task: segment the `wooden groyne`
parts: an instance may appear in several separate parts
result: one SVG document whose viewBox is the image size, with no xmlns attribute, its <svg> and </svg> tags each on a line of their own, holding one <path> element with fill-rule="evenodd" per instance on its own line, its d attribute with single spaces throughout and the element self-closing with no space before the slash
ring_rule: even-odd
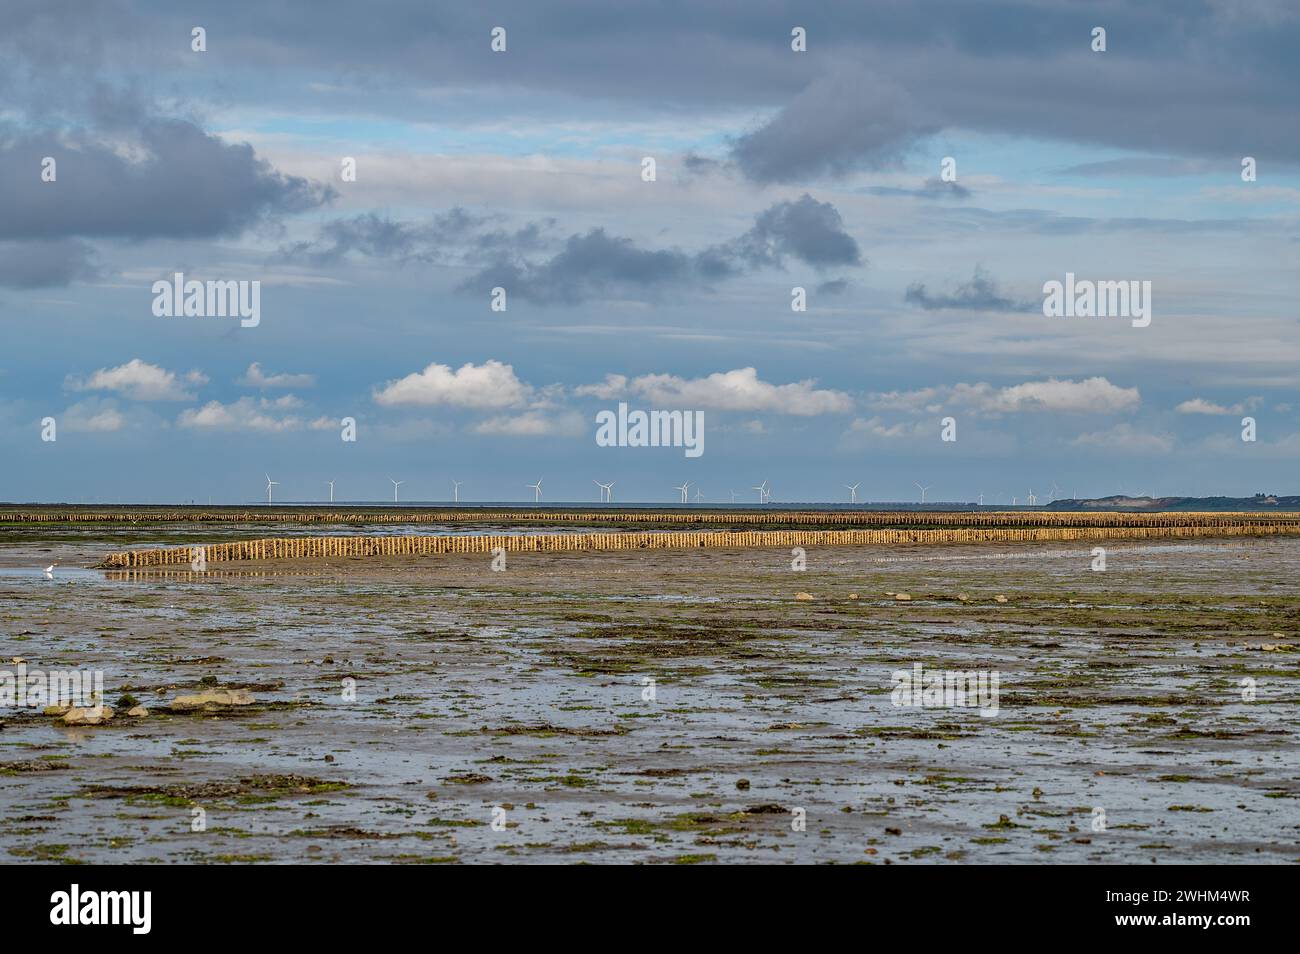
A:
<svg viewBox="0 0 1300 954">
<path fill-rule="evenodd" d="M 1230 525 L 1204 525 L 981 528 L 833 530 L 674 531 L 641 531 L 549 534 L 401 536 L 303 536 L 118 552 L 109 555 L 100 567 L 121 568 L 192 564 L 202 550 L 202 559 L 209 564 L 253 560 L 323 560 L 333 558 L 420 556 L 438 554 L 489 554 L 498 549 L 513 552 L 604 551 L 654 549 L 813 547 L 918 544 L 1005 543 L 1169 539 L 1248 536 L 1300 535 L 1300 521 L 1255 522 L 1251 521 Z"/>
<path fill-rule="evenodd" d="M 964 527 L 1165 527 L 1198 526 L 1231 527 L 1245 523 L 1275 525 L 1300 522 L 1300 512 L 1215 512 L 937 511 L 698 510 L 577 510 L 375 509 L 366 510 L 268 509 L 201 510 L 197 509 L 49 510 L 0 509 L 0 524 L 127 524 L 184 523 L 320 525 L 480 524 L 702 526 L 737 527 Z"/>
</svg>

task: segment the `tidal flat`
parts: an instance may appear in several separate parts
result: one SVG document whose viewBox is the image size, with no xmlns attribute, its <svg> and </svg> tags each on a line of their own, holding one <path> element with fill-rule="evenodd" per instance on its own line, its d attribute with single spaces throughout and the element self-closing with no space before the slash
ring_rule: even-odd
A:
<svg viewBox="0 0 1300 954">
<path fill-rule="evenodd" d="M 464 555 L 213 565 L 205 572 L 88 570 L 113 549 L 257 536 L 259 528 L 95 530 L 45 527 L 0 537 L 0 668 L 102 669 L 109 703 L 137 702 L 151 713 L 78 728 L 34 709 L 0 709 L 0 859 L 7 862 L 380 863 L 1300 863 L 1300 538 L 1107 545 L 1106 570 L 1094 572 L 1092 547 L 1076 544 L 810 548 L 805 571 L 794 570 L 788 549 L 513 553 L 501 572 L 485 557 Z M 894 705 L 892 676 L 919 663 L 928 671 L 998 673 L 999 709 Z M 169 708 L 175 697 L 215 689 L 245 690 L 252 703 L 185 712 Z"/>
</svg>

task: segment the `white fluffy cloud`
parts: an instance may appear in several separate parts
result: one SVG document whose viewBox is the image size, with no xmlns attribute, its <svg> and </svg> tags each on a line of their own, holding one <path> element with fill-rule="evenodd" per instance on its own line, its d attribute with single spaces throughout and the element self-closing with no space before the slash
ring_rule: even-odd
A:
<svg viewBox="0 0 1300 954">
<path fill-rule="evenodd" d="M 64 412 L 59 426 L 71 432 L 105 433 L 118 431 L 125 426 L 126 420 L 113 401 L 96 398 L 91 398 L 71 405 Z"/>
<path fill-rule="evenodd" d="M 973 384 L 960 383 L 951 387 L 937 387 L 873 394 L 868 401 L 874 408 L 932 413 L 947 409 L 969 409 L 978 413 L 1001 414 L 1036 411 L 1087 413 L 1111 413 L 1134 409 L 1142 403 L 1138 388 L 1123 388 L 1113 384 L 1103 377 L 1093 377 L 1077 381 L 1052 378 L 999 388 L 984 382 Z"/>
<path fill-rule="evenodd" d="M 479 366 L 468 362 L 454 372 L 448 365 L 431 363 L 424 370 L 390 382 L 373 392 L 375 403 L 387 406 L 429 406 L 442 405 L 480 409 L 497 409 L 519 406 L 528 400 L 533 390 L 515 375 L 511 366 L 492 359 Z"/>
<path fill-rule="evenodd" d="M 263 389 L 302 387 L 312 387 L 315 383 L 315 376 L 308 374 L 290 374 L 286 373 L 268 374 L 264 372 L 258 362 L 252 362 L 245 373 L 237 382 L 241 385 Z"/>
<path fill-rule="evenodd" d="M 1241 414 L 1253 409 L 1261 400 L 1257 398 L 1250 398 L 1245 401 L 1229 406 L 1222 405 L 1200 398 L 1194 398 L 1182 402 L 1176 407 L 1176 411 L 1181 414 L 1204 415 L 1234 415 Z"/>
<path fill-rule="evenodd" d="M 298 429 L 304 423 L 294 415 L 279 416 L 275 413 L 295 405 L 292 396 L 287 396 L 291 403 L 287 403 L 282 399 L 275 401 L 257 401 L 247 396 L 227 405 L 214 400 L 196 409 L 187 409 L 180 414 L 178 421 L 180 427 L 203 429 L 267 432 L 280 432 Z"/>
<path fill-rule="evenodd" d="M 604 383 L 576 388 L 574 394 L 608 399 L 628 395 L 636 395 L 658 406 L 667 408 L 712 409 L 751 412 L 763 411 L 802 416 L 850 412 L 853 400 L 844 392 L 816 389 L 814 379 L 779 385 L 761 380 L 753 366 L 713 374 L 700 378 L 688 379 L 666 374 L 649 374 L 630 380 L 621 375 L 607 375 Z"/>
<path fill-rule="evenodd" d="M 186 389 L 185 385 L 201 385 L 207 382 L 207 377 L 198 371 L 190 371 L 182 377 L 161 367 L 135 358 L 125 364 L 110 368 L 101 368 L 83 380 L 69 375 L 65 383 L 69 389 L 78 391 L 101 390 L 113 391 L 133 400 L 146 401 L 173 401 L 192 400 L 195 395 Z"/>
<path fill-rule="evenodd" d="M 1126 454 L 1168 453 L 1174 447 L 1174 438 L 1168 434 L 1155 434 L 1140 431 L 1128 424 L 1123 422 L 1107 430 L 1081 434 L 1070 442 L 1073 446 L 1098 448 L 1108 451 Z"/>
<path fill-rule="evenodd" d="M 483 421 L 474 427 L 475 433 L 486 435 L 505 436 L 539 436 L 562 435 L 571 436 L 584 432 L 584 422 L 580 415 L 571 413 L 549 416 L 536 411 L 530 411 L 523 414 L 510 416 L 499 416 Z"/>
</svg>

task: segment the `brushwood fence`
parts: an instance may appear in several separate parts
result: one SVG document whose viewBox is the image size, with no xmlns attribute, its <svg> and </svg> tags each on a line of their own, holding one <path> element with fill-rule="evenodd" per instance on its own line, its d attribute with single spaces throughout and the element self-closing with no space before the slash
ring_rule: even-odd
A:
<svg viewBox="0 0 1300 954">
<path fill-rule="evenodd" d="M 640 531 L 552 534 L 457 536 L 303 536 L 118 552 L 109 555 L 100 567 L 121 568 L 191 564 L 200 552 L 207 563 L 255 560 L 266 561 L 397 557 L 442 554 L 487 554 L 498 548 L 512 552 L 608 551 L 659 549 L 802 547 L 874 545 L 986 543 L 1129 540 L 1247 536 L 1300 535 L 1300 521 L 1203 525 L 1056 527 L 834 530 L 674 531 Z"/>
<path fill-rule="evenodd" d="M 1300 512 L 1175 512 L 979 511 L 756 511 L 466 510 L 462 509 L 368 510 L 288 510 L 271 508 L 231 510 L 46 510 L 0 509 L 0 523 L 137 524 L 166 523 L 318 524 L 455 524 L 494 523 L 513 524 L 783 526 L 836 526 L 879 527 L 927 525 L 937 527 L 1121 527 L 1234 526 L 1244 523 L 1277 524 L 1300 523 Z"/>
</svg>

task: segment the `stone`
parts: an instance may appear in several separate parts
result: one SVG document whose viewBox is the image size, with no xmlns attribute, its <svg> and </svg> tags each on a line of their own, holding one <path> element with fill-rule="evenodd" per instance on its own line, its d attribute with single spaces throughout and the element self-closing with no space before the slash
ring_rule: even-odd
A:
<svg viewBox="0 0 1300 954">
<path fill-rule="evenodd" d="M 969 595 L 963 592 L 957 594 L 956 599 L 961 602 L 968 602 L 970 598 Z"/>
<path fill-rule="evenodd" d="M 894 594 L 894 599 L 897 601 L 911 601 L 913 597 L 909 594 L 904 592 L 899 592 Z"/>
<path fill-rule="evenodd" d="M 170 703 L 170 708 L 175 711 L 190 711 L 249 705 L 254 702 L 254 697 L 246 690 L 211 689 L 198 694 L 178 696 Z"/>
<path fill-rule="evenodd" d="M 1008 602 L 1008 598 L 1002 594 L 997 594 L 994 598 L 995 601 L 999 603 L 1004 603 Z"/>
<path fill-rule="evenodd" d="M 806 592 L 800 592 L 796 593 L 794 599 L 802 601 L 809 601 L 815 599 L 812 595 Z"/>
<path fill-rule="evenodd" d="M 70 707 L 63 717 L 64 722 L 69 725 L 86 726 L 100 725 L 111 721 L 114 716 L 115 712 L 110 706 L 97 706 L 92 708 Z"/>
<path fill-rule="evenodd" d="M 43 714 L 47 716 L 57 717 L 64 716 L 73 706 L 66 704 L 56 704 L 47 706 L 43 710 Z"/>
<path fill-rule="evenodd" d="M 136 718 L 143 718 L 149 716 L 149 710 L 145 707 L 141 705 L 136 705 L 128 710 L 125 715 Z"/>
</svg>

